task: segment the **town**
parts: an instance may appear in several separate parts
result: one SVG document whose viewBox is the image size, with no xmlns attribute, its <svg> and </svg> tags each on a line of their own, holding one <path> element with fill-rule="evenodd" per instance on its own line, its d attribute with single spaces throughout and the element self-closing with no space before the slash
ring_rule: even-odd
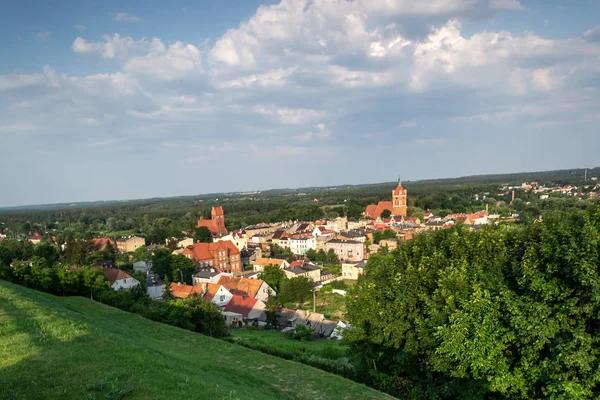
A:
<svg viewBox="0 0 600 400">
<path fill-rule="evenodd" d="M 265 222 L 230 231 L 226 228 L 226 208 L 216 205 L 211 207 L 210 218 L 200 218 L 192 231 L 182 231 L 180 236 L 166 238 L 164 243 L 152 243 L 140 236 L 90 238 L 86 255 L 97 254 L 92 267 L 101 270 L 110 287 L 119 292 L 141 285 L 152 299 L 183 299 L 198 297 L 217 306 L 230 329 L 275 326 L 283 332 L 294 331 L 298 325 L 307 326 L 316 339 L 341 338 L 346 327 L 344 298 L 347 289 L 353 285 L 363 273 L 371 255 L 395 250 L 399 244 L 410 240 L 419 233 L 450 228 L 458 224 L 474 231 L 488 224 L 509 224 L 519 221 L 519 206 L 526 203 L 518 197 L 536 195 L 539 202 L 547 201 L 553 194 L 582 199 L 596 199 L 600 193 L 596 177 L 590 177 L 589 184 L 577 186 L 570 184 L 546 187 L 535 181 L 514 185 L 500 185 L 497 195 L 508 197 L 516 210 L 509 213 L 489 212 L 490 206 L 497 211 L 505 202 L 489 200 L 490 192 L 473 193 L 473 200 L 485 205 L 484 209 L 467 213 L 445 212 L 443 216 L 425 210 L 409 213 L 410 193 L 399 181 L 387 200 L 366 205 L 359 218 L 351 220 L 346 216 L 305 221 L 291 221 Z M 27 237 L 16 235 L 4 226 L 0 241 L 13 237 L 37 245 L 43 241 L 59 245 L 62 252 L 69 253 L 71 247 L 81 247 L 77 241 L 59 243 L 51 232 L 35 233 Z M 276 324 L 268 323 L 269 308 L 272 312 Z M 119 262 L 115 262 L 115 255 L 119 255 Z M 515 192 L 522 194 L 515 199 Z"/>
</svg>

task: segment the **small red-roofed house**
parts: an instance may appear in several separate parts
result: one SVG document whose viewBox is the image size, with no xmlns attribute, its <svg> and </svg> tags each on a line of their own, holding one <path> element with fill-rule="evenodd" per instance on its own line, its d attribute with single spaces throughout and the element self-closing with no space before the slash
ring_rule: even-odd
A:
<svg viewBox="0 0 600 400">
<path fill-rule="evenodd" d="M 125 272 L 117 268 L 107 267 L 109 268 L 103 268 L 103 272 L 106 280 L 110 283 L 111 288 L 117 290 L 128 289 L 136 286 L 140 284 L 140 282 Z"/>
<path fill-rule="evenodd" d="M 204 301 L 211 302 L 219 307 L 224 307 L 228 304 L 231 299 L 233 295 L 230 291 L 223 286 L 219 284 L 207 283 L 205 286 L 203 297 Z"/>
<path fill-rule="evenodd" d="M 266 315 L 265 311 L 266 307 L 263 301 L 253 298 L 245 298 L 241 296 L 237 295 L 233 295 L 231 299 L 224 309 L 225 312 L 237 313 L 242 315 L 244 319 L 266 321 Z"/>
</svg>

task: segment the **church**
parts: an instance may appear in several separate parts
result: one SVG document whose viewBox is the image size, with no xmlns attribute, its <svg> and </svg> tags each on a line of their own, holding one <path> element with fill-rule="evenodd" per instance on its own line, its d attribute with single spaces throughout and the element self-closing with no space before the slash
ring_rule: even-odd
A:
<svg viewBox="0 0 600 400">
<path fill-rule="evenodd" d="M 363 215 L 368 218 L 376 219 L 380 217 L 384 210 L 389 210 L 392 216 L 407 216 L 407 191 L 402 186 L 400 180 L 397 187 L 392 192 L 392 201 L 381 201 L 377 204 L 372 204 L 367 206 Z"/>
<path fill-rule="evenodd" d="M 197 227 L 205 226 L 210 230 L 213 235 L 224 233 L 228 232 L 225 227 L 224 217 L 224 213 L 222 207 L 212 207 L 211 212 L 211 220 L 206 220 L 202 218 L 198 219 Z"/>
</svg>

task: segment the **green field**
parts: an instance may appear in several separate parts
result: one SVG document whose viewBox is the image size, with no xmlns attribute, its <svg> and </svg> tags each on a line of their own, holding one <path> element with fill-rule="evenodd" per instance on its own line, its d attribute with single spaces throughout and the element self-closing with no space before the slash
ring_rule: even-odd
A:
<svg viewBox="0 0 600 400">
<path fill-rule="evenodd" d="M 5 399 L 172 399 L 376 399 L 389 397 L 367 387 L 335 375 L 298 363 L 271 356 L 220 340 L 147 320 L 84 298 L 74 297 L 60 298 L 0 281 L 0 398 Z"/>
<path fill-rule="evenodd" d="M 324 340 L 302 341 L 296 340 L 290 337 L 290 335 L 277 331 L 261 330 L 242 329 L 232 331 L 232 335 L 233 341 L 241 343 L 255 349 L 266 348 L 277 350 L 286 356 L 297 357 L 305 355 L 310 356 L 315 356 L 330 360 L 334 360 L 343 359 L 347 357 L 348 346 L 343 342 L 339 340 Z"/>
</svg>

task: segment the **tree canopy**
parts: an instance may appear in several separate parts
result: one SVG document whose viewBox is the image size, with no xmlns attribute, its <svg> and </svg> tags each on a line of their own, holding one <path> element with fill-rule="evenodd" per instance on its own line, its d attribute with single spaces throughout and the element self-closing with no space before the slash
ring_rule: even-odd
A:
<svg viewBox="0 0 600 400">
<path fill-rule="evenodd" d="M 348 315 L 353 328 L 345 335 L 360 356 L 365 374 L 389 392 L 399 395 L 407 391 L 420 392 L 424 397 L 482 399 L 494 394 L 509 398 L 598 398 L 600 394 L 600 301 L 600 208 L 594 207 L 587 211 L 554 212 L 546 215 L 542 221 L 534 221 L 521 225 L 489 226 L 474 232 L 463 226 L 421 235 L 392 252 L 373 255 L 369 260 L 364 275 L 348 296 Z"/>
</svg>

